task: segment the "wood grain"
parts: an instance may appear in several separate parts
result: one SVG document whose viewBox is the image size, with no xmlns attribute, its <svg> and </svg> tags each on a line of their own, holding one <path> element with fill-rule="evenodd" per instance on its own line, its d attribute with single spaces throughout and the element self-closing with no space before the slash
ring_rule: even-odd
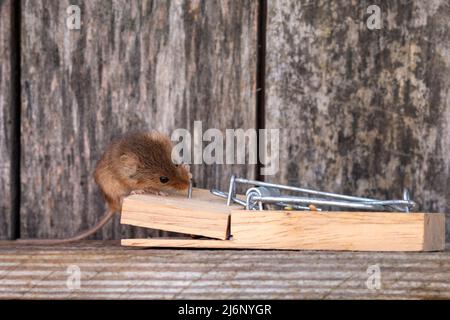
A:
<svg viewBox="0 0 450 320">
<path fill-rule="evenodd" d="M 160 238 L 146 239 L 121 239 L 121 245 L 124 246 L 134 247 L 153 248 L 171 248 L 178 249 L 182 248 L 187 249 L 240 249 L 245 248 L 245 244 L 239 244 L 234 241 L 230 240 L 204 239 L 200 240 L 194 239 L 174 238 L 158 237 Z"/>
<path fill-rule="evenodd" d="M 231 228 L 232 240 L 203 240 L 181 239 L 122 239 L 122 245 L 149 247 L 159 247 L 253 249 L 310 250 L 363 251 L 434 251 L 445 250 L 445 216 L 440 214 L 367 212 L 292 212 L 266 211 L 257 213 L 240 210 L 233 210 L 231 216 Z"/>
<path fill-rule="evenodd" d="M 445 245 L 446 231 L 445 214 L 429 214 L 425 216 L 424 227 L 424 248 L 431 248 L 436 247 L 440 244 Z"/>
<path fill-rule="evenodd" d="M 296 212 L 264 211 L 256 215 L 252 212 L 234 210 L 231 216 L 231 233 L 235 242 L 249 245 L 245 248 L 287 249 L 326 250 L 375 251 L 434 251 L 443 250 L 445 246 L 445 214 L 374 212 Z"/>
<path fill-rule="evenodd" d="M 400 198 L 403 187 L 409 188 L 413 199 L 420 203 L 420 211 L 450 213 L 450 39 L 450 7 L 447 1 L 359 1 L 355 2 L 268 0 L 266 67 L 266 107 L 265 122 L 267 128 L 280 128 L 280 171 L 277 176 L 265 177 L 268 180 L 343 193 L 383 198 Z M 369 16 L 366 12 L 368 6 L 376 4 L 381 8 L 382 29 L 370 31 L 365 24 Z M 447 231 L 450 231 L 450 219 L 447 217 Z"/>
<path fill-rule="evenodd" d="M 11 46 L 11 16 L 12 12 L 11 8 L 12 4 L 11 0 L 0 1 L 0 138 L 0 231 L 0 239 L 7 239 L 11 237 L 11 232 L 12 228 L 11 223 L 12 207 L 11 178 L 12 160 L 11 156 L 13 140 L 12 133 L 12 110 L 14 107 L 12 103 L 11 68 L 12 57 Z"/>
<path fill-rule="evenodd" d="M 154 195 L 133 195 L 125 198 L 122 205 L 121 220 L 121 224 L 132 225 L 160 230 L 176 232 L 220 239 L 228 239 L 230 211 L 236 206 L 227 206 L 225 200 L 211 195 L 209 191 L 204 189 L 194 189 L 190 200 L 186 198 L 186 193 L 174 194 L 165 197 Z"/>
<path fill-rule="evenodd" d="M 231 299 L 435 299 L 449 299 L 448 268 L 450 261 L 450 247 L 444 252 L 390 252 L 386 253 L 369 252 L 285 251 L 257 250 L 154 250 L 122 247 L 116 242 L 89 241 L 70 245 L 27 247 L 0 242 L 0 299 Z M 71 290 L 66 286 L 68 274 L 66 268 L 75 264 L 81 269 L 81 289 Z M 379 267 L 381 277 L 379 289 L 368 289 L 367 284 L 370 274 L 369 267 Z"/>
<path fill-rule="evenodd" d="M 256 29 L 257 1 L 248 1 L 246 5 L 233 1 L 128 1 L 124 0 L 104 1 L 44 1 L 22 0 L 22 7 L 22 167 L 22 192 L 21 225 L 22 236 L 31 238 L 64 237 L 94 225 L 105 210 L 104 203 L 91 177 L 96 162 L 102 150 L 112 138 L 130 130 L 158 130 L 169 134 L 176 128 L 192 129 L 194 120 L 203 121 L 203 129 L 252 128 L 255 123 Z M 224 188 L 227 182 L 224 178 L 234 172 L 251 177 L 255 171 L 252 165 L 216 166 L 197 165 L 193 169 L 196 186 L 207 187 L 217 186 Z M 134 228 L 120 228 L 118 218 L 95 238 L 117 238 L 121 236 L 156 235 Z M 68 3 L 81 6 L 81 30 L 68 30 L 65 25 Z"/>
</svg>

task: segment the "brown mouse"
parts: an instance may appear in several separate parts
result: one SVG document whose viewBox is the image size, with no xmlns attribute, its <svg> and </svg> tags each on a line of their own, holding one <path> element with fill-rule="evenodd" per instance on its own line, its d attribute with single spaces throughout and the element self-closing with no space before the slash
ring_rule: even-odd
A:
<svg viewBox="0 0 450 320">
<path fill-rule="evenodd" d="M 146 193 L 164 195 L 171 189 L 184 190 L 188 188 L 192 176 L 187 165 L 174 164 L 171 159 L 172 143 L 168 137 L 158 132 L 148 133 L 139 132 L 128 134 L 113 142 L 107 147 L 95 168 L 94 179 L 102 192 L 108 207 L 107 212 L 95 226 L 75 236 L 64 239 L 18 239 L 17 242 L 28 244 L 56 244 L 70 242 L 84 239 L 101 229 L 116 213 L 120 212 L 123 197 L 132 194 L 139 194 Z"/>
</svg>

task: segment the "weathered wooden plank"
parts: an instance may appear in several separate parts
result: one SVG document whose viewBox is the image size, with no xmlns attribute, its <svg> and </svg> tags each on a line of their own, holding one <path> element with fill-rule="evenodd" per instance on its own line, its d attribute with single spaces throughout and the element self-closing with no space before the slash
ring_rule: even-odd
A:
<svg viewBox="0 0 450 320">
<path fill-rule="evenodd" d="M 12 169 L 11 156 L 13 139 L 12 134 L 12 108 L 14 107 L 12 103 L 11 68 L 12 59 L 11 44 L 12 31 L 11 30 L 12 0 L 0 1 L 0 137 L 0 224 L 0 239 L 7 239 L 11 237 L 12 193 L 11 192 L 11 167 Z"/>
<path fill-rule="evenodd" d="M 46 247 L 15 247 L 8 243 L 0 242 L 0 298 L 31 299 L 63 299 L 67 298 L 84 299 L 175 299 L 262 299 L 423 299 L 450 298 L 450 287 L 448 283 L 450 256 L 449 247 L 445 252 L 433 253 L 392 253 L 288 251 L 204 250 L 140 250 L 121 247 L 117 243 L 87 242 L 81 244 Z M 81 281 L 79 289 L 67 287 L 68 267 L 74 265 L 80 267 Z M 380 287 L 371 285 L 377 282 L 368 281 L 375 270 L 380 270 Z"/>
<path fill-rule="evenodd" d="M 42 1 L 22 0 L 22 63 L 23 67 L 22 90 L 22 192 L 21 229 L 23 237 L 63 237 L 93 225 L 104 211 L 104 205 L 99 192 L 92 181 L 91 175 L 102 148 L 115 136 L 129 130 L 147 130 L 154 129 L 170 134 L 175 127 L 191 129 L 195 120 L 203 121 L 203 129 L 212 127 L 220 129 L 239 127 L 250 129 L 255 123 L 256 25 L 257 1 L 248 1 L 245 5 L 232 1 L 69 1 Z M 252 177 L 254 171 L 252 166 L 214 166 L 198 165 L 193 168 L 196 185 L 204 187 L 218 186 L 225 187 L 226 181 L 222 179 L 233 171 Z M 141 230 L 121 228 L 117 219 L 97 237 L 114 238 L 149 234 Z M 81 30 L 66 29 L 66 9 L 71 4 L 79 5 L 81 10 Z"/>
<path fill-rule="evenodd" d="M 268 0 L 266 67 L 266 128 L 281 128 L 280 137 L 281 154 L 279 174 L 266 179 L 344 193 L 386 198 L 399 198 L 403 187 L 408 187 L 423 212 L 450 212 L 450 43 L 450 7 L 447 1 L 358 1 L 354 2 Z M 368 6 L 376 4 L 381 8 L 382 26 L 380 30 L 369 30 L 366 25 Z M 447 230 L 450 231 L 450 219 L 447 215 Z"/>
</svg>

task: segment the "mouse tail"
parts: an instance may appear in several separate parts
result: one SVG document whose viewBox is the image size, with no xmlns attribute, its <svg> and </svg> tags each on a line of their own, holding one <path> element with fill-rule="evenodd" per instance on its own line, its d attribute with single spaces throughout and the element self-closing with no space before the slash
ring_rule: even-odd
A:
<svg viewBox="0 0 450 320">
<path fill-rule="evenodd" d="M 61 239 L 18 239 L 13 242 L 20 244 L 41 245 L 46 245 L 61 244 L 73 242 L 85 239 L 90 236 L 94 234 L 98 231 L 108 222 L 114 217 L 116 211 L 107 211 L 96 225 L 91 228 L 76 235 L 72 237 Z"/>
</svg>

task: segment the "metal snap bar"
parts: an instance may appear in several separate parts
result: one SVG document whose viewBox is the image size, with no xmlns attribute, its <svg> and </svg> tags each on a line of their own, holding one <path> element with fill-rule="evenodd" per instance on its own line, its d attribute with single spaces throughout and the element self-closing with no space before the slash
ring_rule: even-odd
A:
<svg viewBox="0 0 450 320">
<path fill-rule="evenodd" d="M 187 198 L 190 199 L 192 198 L 193 184 L 192 178 L 189 182 L 188 192 L 187 194 Z"/>
<path fill-rule="evenodd" d="M 403 199 L 399 200 L 382 200 L 352 196 L 309 189 L 265 182 L 236 177 L 233 175 L 230 180 L 229 189 L 228 194 L 217 190 L 210 190 L 213 194 L 227 199 L 227 205 L 231 205 L 231 203 L 237 203 L 245 207 L 249 210 L 263 210 L 265 205 L 273 205 L 285 209 L 288 207 L 298 210 L 323 210 L 319 207 L 329 207 L 353 209 L 379 211 L 392 211 L 409 212 L 416 207 L 416 203 L 410 199 L 409 192 L 405 189 L 403 193 Z M 248 189 L 246 193 L 246 201 L 241 200 L 236 198 L 236 183 L 256 186 Z M 316 196 L 313 198 L 309 197 L 289 196 L 280 195 L 282 190 Z"/>
<path fill-rule="evenodd" d="M 252 188 L 247 191 L 247 197 L 246 201 L 242 200 L 238 198 L 232 198 L 232 202 L 240 205 L 245 208 L 250 208 L 250 210 L 257 210 L 255 209 L 263 210 L 263 206 L 261 206 L 253 201 L 253 192 L 248 193 Z M 293 210 L 291 209 L 300 210 L 313 210 L 311 207 L 301 206 L 300 205 L 288 204 L 282 202 L 278 202 L 273 204 L 276 206 L 281 208 L 279 209 Z M 210 191 L 212 194 L 225 199 L 228 199 L 228 193 L 215 189 L 211 189 Z M 317 211 L 323 211 L 319 208 L 313 209 Z M 256 188 L 257 189 L 260 187 Z"/>
<path fill-rule="evenodd" d="M 215 189 L 211 189 L 210 191 L 212 194 L 225 199 L 228 199 L 228 193 Z M 241 205 L 244 207 L 246 207 L 246 201 L 241 200 L 237 198 L 233 198 L 231 203 L 233 202 Z"/>
</svg>

